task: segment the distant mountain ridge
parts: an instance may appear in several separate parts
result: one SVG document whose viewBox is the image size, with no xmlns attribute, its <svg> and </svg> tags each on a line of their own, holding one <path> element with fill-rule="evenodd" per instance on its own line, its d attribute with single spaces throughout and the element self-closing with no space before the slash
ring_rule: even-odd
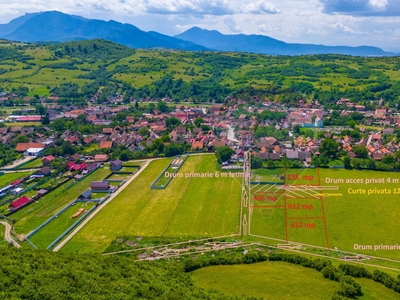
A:
<svg viewBox="0 0 400 300">
<path fill-rule="evenodd" d="M 236 51 L 249 52 L 261 54 L 280 55 L 294 55 L 317 54 L 340 54 L 366 56 L 381 56 L 394 55 L 394 53 L 386 52 L 377 47 L 367 46 L 352 47 L 346 46 L 328 46 L 312 44 L 286 43 L 267 36 L 259 35 L 246 35 L 242 34 L 230 35 L 225 35 L 215 30 L 208 30 L 194 27 L 174 37 L 199 44 L 211 49 L 219 51 Z"/>
<path fill-rule="evenodd" d="M 341 54 L 359 56 L 389 56 L 396 54 L 387 52 L 377 47 L 365 46 L 354 47 L 344 46 L 328 46 L 320 45 L 287 43 L 267 36 L 238 34 L 234 35 L 225 35 L 215 30 L 207 30 L 195 27 L 173 37 L 152 31 L 146 32 L 130 24 L 125 24 L 114 21 L 93 20 L 56 11 L 27 14 L 11 21 L 7 24 L 0 24 L 0 38 L 24 42 L 62 42 L 93 39 L 102 39 L 118 43 L 133 48 L 166 48 L 193 51 L 203 51 L 207 50 L 241 52 L 275 55 L 335 54 Z"/>
<path fill-rule="evenodd" d="M 98 39 L 99 38 L 115 42 L 129 47 L 138 48 L 158 48 L 156 47 L 196 51 L 203 50 L 207 50 L 207 48 L 187 41 L 183 41 L 166 35 L 148 33 L 130 24 L 124 24 L 114 21 L 92 20 L 77 16 L 65 14 L 57 11 L 51 11 L 35 14 L 28 14 L 13 20 L 9 24 L 0 25 L 0 37 L 5 39 L 26 42 L 64 42 L 78 40 Z"/>
</svg>

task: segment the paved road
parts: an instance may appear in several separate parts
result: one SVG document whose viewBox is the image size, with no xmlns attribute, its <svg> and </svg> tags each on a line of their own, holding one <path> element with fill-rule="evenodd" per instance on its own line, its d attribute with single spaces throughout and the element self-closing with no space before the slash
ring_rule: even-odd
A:
<svg viewBox="0 0 400 300">
<path fill-rule="evenodd" d="M 137 173 L 136 173 L 129 179 L 114 193 L 102 204 L 80 224 L 73 230 L 71 234 L 70 234 L 53 249 L 54 253 L 60 250 L 68 241 L 72 239 L 74 235 L 78 233 L 92 218 L 98 213 L 110 202 L 122 191 L 135 179 L 139 176 L 142 171 L 147 168 L 151 161 L 155 160 L 156 159 L 153 159 L 149 160 L 141 167 Z"/>
<path fill-rule="evenodd" d="M 233 142 L 239 142 L 236 138 L 235 136 L 234 129 L 231 125 L 228 125 L 228 139 L 232 141 Z"/>
<path fill-rule="evenodd" d="M 4 237 L 6 241 L 10 243 L 14 246 L 18 248 L 22 247 L 16 242 L 15 241 L 11 236 L 10 231 L 11 233 L 11 225 L 6 222 L 0 222 L 1 224 L 5 226 L 5 232 Z"/>
</svg>

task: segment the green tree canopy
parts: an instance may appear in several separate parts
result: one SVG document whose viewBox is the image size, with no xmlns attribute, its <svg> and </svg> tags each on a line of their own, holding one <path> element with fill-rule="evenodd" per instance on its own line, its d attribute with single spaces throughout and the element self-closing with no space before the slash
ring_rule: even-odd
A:
<svg viewBox="0 0 400 300">
<path fill-rule="evenodd" d="M 368 158 L 368 151 L 364 145 L 359 145 L 354 147 L 354 154 L 356 154 L 358 158 Z"/>
<path fill-rule="evenodd" d="M 221 147 L 217 147 L 215 153 L 219 163 L 225 162 L 229 160 L 232 156 L 234 154 L 234 150 L 227 146 L 223 146 Z"/>
<path fill-rule="evenodd" d="M 323 140 L 320 147 L 319 148 L 321 155 L 326 156 L 326 157 L 336 159 L 338 155 L 338 151 L 339 145 L 335 140 L 328 138 L 327 138 Z"/>
</svg>

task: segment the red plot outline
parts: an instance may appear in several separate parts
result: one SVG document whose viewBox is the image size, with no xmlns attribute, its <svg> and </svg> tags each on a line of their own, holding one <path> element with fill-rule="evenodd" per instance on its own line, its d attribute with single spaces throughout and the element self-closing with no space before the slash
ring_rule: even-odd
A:
<svg viewBox="0 0 400 300">
<path fill-rule="evenodd" d="M 326 242 L 326 247 L 329 249 L 328 235 L 326 223 L 326 218 L 324 208 L 324 203 L 322 195 L 322 190 L 320 180 L 320 175 L 319 168 L 317 168 L 318 180 L 320 188 L 320 195 L 321 193 L 320 199 L 322 207 L 322 211 L 324 223 L 325 236 Z"/>
</svg>

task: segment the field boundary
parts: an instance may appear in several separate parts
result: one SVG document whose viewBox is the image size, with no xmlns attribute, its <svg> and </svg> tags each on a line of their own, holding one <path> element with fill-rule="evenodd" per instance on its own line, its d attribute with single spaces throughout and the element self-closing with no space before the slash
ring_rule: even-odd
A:
<svg viewBox="0 0 400 300">
<path fill-rule="evenodd" d="M 165 173 L 171 166 L 176 160 L 183 156 L 184 155 L 177 155 L 179 156 L 175 156 L 174 158 L 168 165 L 153 182 L 150 187 L 152 189 L 165 189 L 169 184 L 174 177 L 173 176 L 169 177 L 169 178 L 165 184 L 160 186 L 156 185 L 157 183 L 162 177 Z M 190 154 L 191 153 L 186 153 L 181 163 L 177 167 L 172 174 L 176 174 L 185 162 L 189 156 Z"/>
<path fill-rule="evenodd" d="M 67 229 L 58 237 L 47 247 L 47 250 L 51 249 L 55 245 L 67 234 L 73 229 L 97 207 L 110 197 L 110 192 L 108 195 L 103 198 L 99 199 L 91 200 L 93 199 L 87 200 L 85 200 L 77 199 L 70 203 L 62 209 L 52 216 L 50 218 L 40 225 L 26 236 L 25 239 L 26 240 L 33 244 L 33 242 L 29 240 L 29 239 L 39 231 L 49 224 L 56 218 L 62 214 L 67 210 L 73 206 L 78 203 L 97 203 L 91 208 L 80 218 L 72 225 Z"/>
</svg>

